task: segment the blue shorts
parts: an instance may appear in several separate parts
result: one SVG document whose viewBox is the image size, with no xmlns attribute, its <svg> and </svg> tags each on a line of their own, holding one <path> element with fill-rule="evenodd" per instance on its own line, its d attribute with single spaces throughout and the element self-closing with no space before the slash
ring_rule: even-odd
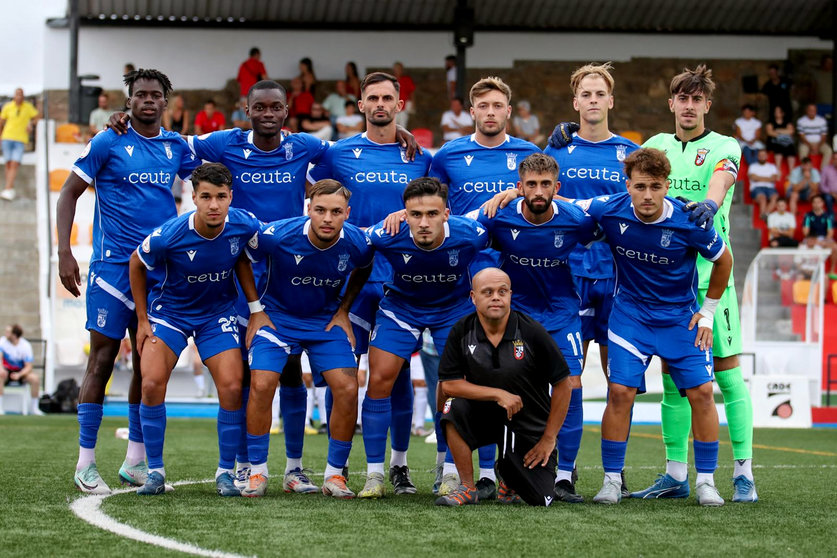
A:
<svg viewBox="0 0 837 558">
<path fill-rule="evenodd" d="M 601 345 L 608 345 L 608 323 L 612 308 L 615 283 L 615 278 L 594 279 L 583 277 L 577 277 L 575 282 L 581 301 L 581 308 L 579 313 L 581 318 L 581 331 L 582 339 L 586 341 L 593 339 Z"/>
<path fill-rule="evenodd" d="M 154 335 L 160 339 L 178 356 L 185 349 L 189 337 L 193 337 L 199 354 L 204 361 L 222 352 L 232 349 L 240 349 L 240 336 L 236 321 L 236 316 L 233 308 L 229 308 L 224 311 L 194 322 L 163 315 L 148 315 Z"/>
<path fill-rule="evenodd" d="M 281 374 L 290 354 L 300 354 L 304 349 L 308 357 L 315 385 L 320 388 L 328 384 L 322 376 L 323 372 L 340 368 L 357 368 L 357 361 L 345 332 L 339 326 L 325 332 L 325 323 L 321 321 L 312 322 L 310 327 L 301 326 L 297 321 L 292 328 L 285 326 L 281 316 L 271 315 L 271 319 L 276 326 L 275 330 L 265 327 L 258 331 L 251 344 L 248 361 L 251 370 L 267 370 Z"/>
<path fill-rule="evenodd" d="M 425 313 L 418 310 L 410 312 L 402 310 L 380 308 L 376 316 L 376 322 L 370 340 L 370 345 L 378 349 L 389 352 L 409 362 L 412 354 L 418 351 L 422 345 L 422 333 L 425 329 L 429 329 L 438 353 L 442 354 L 451 328 L 460 319 L 473 311 L 473 306 L 469 303 L 462 305 L 461 311 L 458 309 L 438 318 L 428 320 Z"/>
<path fill-rule="evenodd" d="M 90 264 L 88 275 L 88 283 L 86 293 L 86 304 L 87 314 L 86 329 L 96 331 L 111 339 L 122 340 L 125 336 L 127 329 L 135 330 L 137 326 L 137 320 L 129 280 L 129 267 L 127 263 L 112 263 L 101 261 L 95 261 Z"/>
<path fill-rule="evenodd" d="M 6 162 L 14 161 L 20 163 L 22 160 L 25 148 L 25 143 L 13 140 L 2 140 L 2 148 L 3 156 Z"/>
<path fill-rule="evenodd" d="M 548 332 L 558 346 L 568 366 L 571 376 L 579 376 L 582 374 L 583 362 L 583 347 L 579 323 L 576 319 L 573 324 L 561 329 Z"/>
<path fill-rule="evenodd" d="M 760 195 L 764 195 L 768 199 L 779 194 L 776 189 L 772 187 L 752 187 L 750 193 L 750 198 L 755 199 Z"/>
<path fill-rule="evenodd" d="M 349 316 L 353 326 L 353 330 L 356 344 L 355 349 L 355 354 L 360 355 L 368 352 L 369 342 L 370 335 L 375 324 L 376 315 L 380 302 L 384 295 L 383 290 L 384 283 L 375 281 L 371 282 L 367 281 L 353 303 Z"/>
<path fill-rule="evenodd" d="M 669 325 L 648 325 L 627 314 L 628 309 L 622 309 L 616 306 L 611 314 L 608 334 L 609 338 L 608 365 L 611 382 L 630 387 L 644 388 L 644 374 L 654 354 L 667 363 L 672 380 L 681 392 L 713 380 L 713 358 L 711 349 L 702 350 L 694 346 L 697 328 L 690 331 L 688 325 L 691 315 L 685 317 L 681 323 Z"/>
</svg>

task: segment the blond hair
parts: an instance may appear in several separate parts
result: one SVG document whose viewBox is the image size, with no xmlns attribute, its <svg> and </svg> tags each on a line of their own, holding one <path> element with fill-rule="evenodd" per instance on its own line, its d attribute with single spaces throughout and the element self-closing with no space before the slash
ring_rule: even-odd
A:
<svg viewBox="0 0 837 558">
<path fill-rule="evenodd" d="M 588 76 L 597 76 L 602 78 L 607 83 L 608 91 L 612 95 L 614 87 L 614 79 L 609 71 L 614 69 L 610 61 L 603 64 L 597 64 L 589 63 L 575 70 L 571 76 L 570 80 L 571 92 L 575 95 L 583 79 Z"/>
<path fill-rule="evenodd" d="M 489 77 L 483 78 L 474 84 L 470 90 L 469 99 L 472 106 L 475 104 L 475 99 L 491 91 L 499 91 L 504 94 L 509 105 L 511 101 L 511 89 L 500 77 L 490 76 Z"/>
</svg>

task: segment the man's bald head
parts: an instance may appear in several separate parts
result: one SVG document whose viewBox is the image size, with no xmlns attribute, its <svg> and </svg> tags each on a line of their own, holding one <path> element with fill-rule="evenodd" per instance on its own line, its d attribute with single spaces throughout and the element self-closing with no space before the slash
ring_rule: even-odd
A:
<svg viewBox="0 0 837 558">
<path fill-rule="evenodd" d="M 497 268 L 486 268 L 477 273 L 473 278 L 472 285 L 471 298 L 481 321 L 487 321 L 494 322 L 506 320 L 510 312 L 511 282 L 508 274 Z"/>
<path fill-rule="evenodd" d="M 489 267 L 481 270 L 472 278 L 472 286 L 473 290 L 478 290 L 478 285 L 485 281 L 489 281 L 493 279 L 504 279 L 509 288 L 511 287 L 511 283 L 510 278 L 507 273 L 500 269 L 495 267 Z"/>
</svg>

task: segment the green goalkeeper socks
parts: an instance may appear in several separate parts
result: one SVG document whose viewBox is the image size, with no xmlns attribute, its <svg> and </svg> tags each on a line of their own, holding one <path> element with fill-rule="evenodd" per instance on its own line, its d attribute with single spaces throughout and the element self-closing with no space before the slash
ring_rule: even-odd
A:
<svg viewBox="0 0 837 558">
<path fill-rule="evenodd" d="M 691 427 L 691 408 L 687 397 L 682 397 L 669 374 L 662 374 L 664 391 L 661 407 L 662 429 L 663 440 L 666 448 L 666 456 L 668 460 L 684 463 L 688 463 L 688 440 Z"/>
<path fill-rule="evenodd" d="M 734 460 L 751 459 L 753 455 L 752 451 L 753 435 L 753 414 L 750 394 L 743 380 L 740 366 L 728 370 L 715 372 L 716 381 L 723 395 L 726 415 Z"/>
</svg>

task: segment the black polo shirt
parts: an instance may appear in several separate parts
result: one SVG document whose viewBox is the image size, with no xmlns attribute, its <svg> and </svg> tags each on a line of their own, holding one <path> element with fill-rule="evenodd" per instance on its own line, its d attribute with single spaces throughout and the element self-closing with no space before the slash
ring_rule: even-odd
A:
<svg viewBox="0 0 837 558">
<path fill-rule="evenodd" d="M 550 386 L 569 376 L 569 369 L 556 343 L 542 325 L 525 314 L 511 310 L 505 333 L 497 347 L 490 344 L 475 312 L 456 322 L 450 332 L 439 364 L 439 381 L 462 379 L 477 385 L 503 389 L 521 397 L 524 407 L 512 417 L 511 426 L 514 431 L 539 439 L 545 430 L 551 404 Z"/>
</svg>

